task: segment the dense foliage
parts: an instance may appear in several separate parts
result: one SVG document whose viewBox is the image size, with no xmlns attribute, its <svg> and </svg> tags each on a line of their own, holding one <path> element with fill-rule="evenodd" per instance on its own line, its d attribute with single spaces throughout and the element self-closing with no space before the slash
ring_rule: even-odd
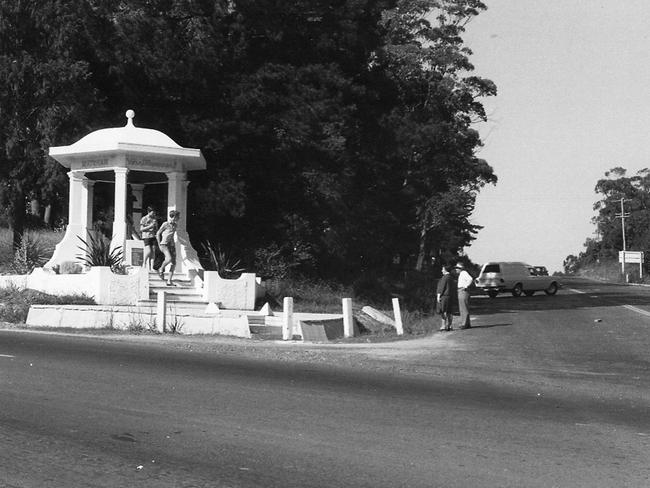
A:
<svg viewBox="0 0 650 488">
<path fill-rule="evenodd" d="M 620 216 L 623 211 L 626 215 L 625 222 L 625 249 L 632 251 L 650 251 L 650 169 L 644 169 L 632 176 L 628 176 L 625 168 L 617 167 L 605 173 L 605 178 L 600 179 L 597 183 L 595 189 L 600 198 L 594 205 L 594 210 L 598 213 L 592 220 L 596 227 L 597 238 L 588 238 L 585 243 L 585 250 L 577 255 L 571 255 L 566 258 L 564 264 L 565 272 L 575 273 L 595 263 L 618 261 L 618 254 L 623 248 L 623 228 Z M 621 199 L 625 200 L 621 208 Z"/>
<path fill-rule="evenodd" d="M 67 178 L 63 170 L 45 156 L 49 145 L 68 145 L 92 130 L 121 124 L 125 108 L 136 110 L 138 126 L 158 128 L 186 147 L 201 147 L 208 162 L 208 170 L 191 176 L 188 228 L 195 242 L 219 242 L 227 249 L 237 249 L 246 265 L 350 279 L 365 271 L 384 273 L 391 267 L 422 270 L 429 257 L 450 258 L 471 242 L 479 228 L 469 222 L 478 189 L 497 180 L 490 166 L 475 155 L 482 142 L 471 124 L 486 117 L 479 99 L 497 93 L 493 83 L 475 75 L 462 36 L 466 24 L 486 7 L 478 0 L 71 0 L 0 0 L 0 180 L 13 227 L 22 230 L 26 199 L 34 198 L 59 207 L 65 216 Z"/>
</svg>

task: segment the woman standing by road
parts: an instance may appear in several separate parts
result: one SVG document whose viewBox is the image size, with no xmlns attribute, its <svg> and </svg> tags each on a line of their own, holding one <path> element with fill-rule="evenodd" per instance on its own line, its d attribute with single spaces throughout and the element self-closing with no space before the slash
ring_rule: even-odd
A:
<svg viewBox="0 0 650 488">
<path fill-rule="evenodd" d="M 437 312 L 440 314 L 442 322 L 440 329 L 440 331 L 449 331 L 453 330 L 452 325 L 453 318 L 452 311 L 452 300 L 456 293 L 456 284 L 453 276 L 450 272 L 451 270 L 450 266 L 443 266 L 442 271 L 443 276 L 442 276 L 437 285 L 437 292 L 436 296 L 437 300 Z"/>
</svg>

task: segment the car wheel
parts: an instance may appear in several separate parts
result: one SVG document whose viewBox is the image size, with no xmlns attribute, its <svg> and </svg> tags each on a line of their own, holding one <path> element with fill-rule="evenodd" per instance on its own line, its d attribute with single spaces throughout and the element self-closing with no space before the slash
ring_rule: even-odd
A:
<svg viewBox="0 0 650 488">
<path fill-rule="evenodd" d="M 498 291 L 496 290 L 491 290 L 487 291 L 487 293 L 490 298 L 496 298 L 498 294 Z"/>
<path fill-rule="evenodd" d="M 555 295 L 558 290 L 558 286 L 556 282 L 552 282 L 547 289 L 544 290 L 547 295 Z"/>
<path fill-rule="evenodd" d="M 533 296 L 535 292 L 534 290 L 527 290 L 523 292 L 525 293 L 524 294 L 528 297 Z"/>
<path fill-rule="evenodd" d="M 517 283 L 512 290 L 512 292 L 511 292 L 514 297 L 520 297 L 523 291 L 523 288 L 521 283 Z"/>
</svg>

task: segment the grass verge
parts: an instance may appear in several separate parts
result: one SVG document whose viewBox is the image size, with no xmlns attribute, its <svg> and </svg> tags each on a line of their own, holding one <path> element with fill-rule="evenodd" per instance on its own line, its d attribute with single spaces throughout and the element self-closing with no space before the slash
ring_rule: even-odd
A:
<svg viewBox="0 0 650 488">
<path fill-rule="evenodd" d="M 0 288 L 0 321 L 15 323 L 25 323 L 30 305 L 95 305 L 94 299 L 85 295 L 72 295 L 56 296 L 29 289 L 22 289 L 14 286 L 10 286 L 5 288 Z"/>
</svg>

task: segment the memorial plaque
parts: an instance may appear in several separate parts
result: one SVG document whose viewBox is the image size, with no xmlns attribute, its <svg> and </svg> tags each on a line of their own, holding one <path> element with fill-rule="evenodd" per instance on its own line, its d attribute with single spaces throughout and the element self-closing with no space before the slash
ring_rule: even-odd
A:
<svg viewBox="0 0 650 488">
<path fill-rule="evenodd" d="M 131 249 L 131 259 L 130 261 L 132 266 L 142 266 L 143 262 L 143 250 L 144 249 L 135 247 Z"/>
</svg>

